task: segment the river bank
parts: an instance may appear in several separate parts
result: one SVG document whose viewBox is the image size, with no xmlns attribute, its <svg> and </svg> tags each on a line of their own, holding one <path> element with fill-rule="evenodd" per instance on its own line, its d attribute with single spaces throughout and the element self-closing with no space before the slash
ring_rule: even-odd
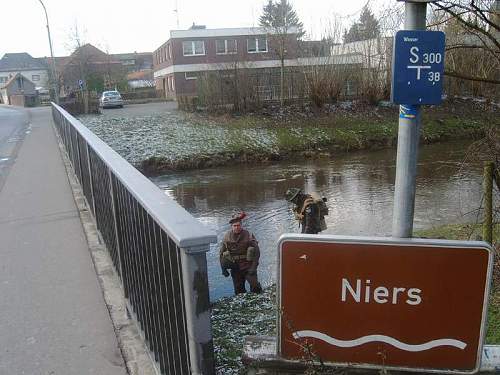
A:
<svg viewBox="0 0 500 375">
<path fill-rule="evenodd" d="M 276 110 L 266 110 L 241 116 L 233 115 L 209 116 L 205 114 L 188 114 L 191 120 L 199 123 L 205 121 L 211 124 L 217 124 L 228 131 L 224 150 L 200 153 L 178 158 L 159 156 L 151 157 L 141 162 L 138 167 L 145 175 L 152 176 L 165 173 L 172 170 L 189 170 L 224 166 L 230 164 L 266 164 L 278 161 L 329 158 L 339 153 L 361 150 L 375 150 L 395 147 L 397 143 L 398 121 L 398 107 L 389 104 L 373 106 L 349 102 L 327 107 L 321 111 L 314 111 L 309 108 L 288 108 L 284 111 Z M 483 137 L 485 128 L 497 121 L 495 107 L 482 103 L 455 100 L 441 107 L 430 107 L 425 109 L 422 120 L 421 143 L 425 144 L 460 139 L 477 139 Z"/>
<path fill-rule="evenodd" d="M 133 113 L 117 112 L 114 117 L 100 116 L 81 116 L 82 122 L 127 160 L 148 176 L 160 175 L 173 170 L 197 169 L 237 164 L 260 164 L 286 160 L 324 158 L 354 150 L 371 150 L 394 147 L 397 142 L 398 118 L 398 107 L 385 103 L 378 106 L 369 106 L 354 102 L 346 102 L 327 106 L 320 111 L 309 108 L 288 107 L 283 111 L 275 108 L 243 115 L 224 115 L 214 116 L 204 113 L 187 113 L 171 109 L 151 112 L 139 111 L 137 117 Z M 454 100 L 437 107 L 425 107 L 423 112 L 421 138 L 422 143 L 431 143 L 457 139 L 476 139 L 482 137 L 485 127 L 499 123 L 497 106 L 487 102 L 471 100 Z"/>
<path fill-rule="evenodd" d="M 276 318 L 277 314 L 276 295 L 276 289 L 274 285 L 265 290 L 263 294 L 247 294 L 224 298 L 214 303 L 212 307 L 212 320 L 214 343 L 216 358 L 217 373 L 224 374 L 241 374 L 244 367 L 241 360 L 244 337 L 250 335 L 276 335 Z M 492 289 L 488 311 L 488 325 L 485 344 L 500 344 L 500 264 L 497 260 L 494 266 Z M 418 232 L 418 237 L 464 240 L 475 239 L 481 232 L 480 225 L 464 224 L 447 225 Z M 496 244 L 500 239 L 500 224 L 495 227 L 494 240 Z M 500 249 L 497 244 L 497 253 Z"/>
</svg>

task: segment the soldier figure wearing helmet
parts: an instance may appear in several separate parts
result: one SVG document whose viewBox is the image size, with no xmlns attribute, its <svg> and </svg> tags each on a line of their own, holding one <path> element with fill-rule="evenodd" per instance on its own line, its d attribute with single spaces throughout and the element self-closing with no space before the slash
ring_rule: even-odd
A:
<svg viewBox="0 0 500 375">
<path fill-rule="evenodd" d="M 308 234 L 316 234 L 324 230 L 324 215 L 321 211 L 321 207 L 319 205 L 320 197 L 314 198 L 312 195 L 303 193 L 299 188 L 291 188 L 286 191 L 285 196 L 286 200 L 294 204 L 293 212 L 295 217 L 299 222 L 301 226 L 301 232 Z"/>
<path fill-rule="evenodd" d="M 251 292 L 257 293 L 261 293 L 262 289 L 257 277 L 257 269 L 259 262 L 260 252 L 256 238 L 252 233 L 242 228 L 242 221 L 246 216 L 245 212 L 241 212 L 232 216 L 230 220 L 231 228 L 224 236 L 220 249 L 220 261 L 222 273 L 225 277 L 229 276 L 229 269 L 232 278 L 235 294 L 246 293 L 245 282 L 249 283 Z"/>
</svg>

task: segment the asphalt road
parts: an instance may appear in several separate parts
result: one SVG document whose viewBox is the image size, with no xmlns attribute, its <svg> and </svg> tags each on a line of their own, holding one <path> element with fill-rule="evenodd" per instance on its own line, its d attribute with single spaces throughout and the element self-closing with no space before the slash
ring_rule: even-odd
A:
<svg viewBox="0 0 500 375">
<path fill-rule="evenodd" d="M 104 118 L 136 117 L 143 116 L 150 116 L 153 114 L 160 114 L 164 112 L 169 112 L 177 108 L 177 102 L 171 101 L 167 102 L 160 102 L 140 104 L 127 104 L 122 108 L 105 108 L 101 109 L 101 113 Z"/>
<path fill-rule="evenodd" d="M 29 132 L 29 126 L 30 116 L 28 112 L 22 108 L 3 106 L 5 105 L 0 105 L 0 192 L 4 184 L 10 169 L 13 164 L 20 146 L 27 132 Z"/>
</svg>

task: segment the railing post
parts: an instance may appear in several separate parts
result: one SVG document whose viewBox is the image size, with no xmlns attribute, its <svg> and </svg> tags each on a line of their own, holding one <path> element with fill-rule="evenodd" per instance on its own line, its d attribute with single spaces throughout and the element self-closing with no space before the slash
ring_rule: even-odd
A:
<svg viewBox="0 0 500 375">
<path fill-rule="evenodd" d="M 80 184 L 83 190 L 83 184 L 84 186 L 83 179 L 83 172 L 81 156 L 80 143 L 78 137 L 78 132 L 77 135 L 77 142 L 76 140 L 77 147 L 78 161 L 79 169 L 79 173 L 78 177 Z"/>
<path fill-rule="evenodd" d="M 112 214 L 114 227 L 115 243 L 118 259 L 119 268 L 119 272 L 122 283 L 123 291 L 124 289 L 125 298 L 128 298 L 128 289 L 127 289 L 123 274 L 123 269 L 121 253 L 121 237 L 119 233 L 118 227 L 117 206 L 114 186 L 113 183 L 113 175 L 110 168 L 107 168 L 108 172 L 109 184 L 109 189 L 111 200 Z"/>
<path fill-rule="evenodd" d="M 181 258 L 183 286 L 185 301 L 186 321 L 191 368 L 191 374 L 196 375 L 211 375 L 215 374 L 215 369 L 211 321 L 206 253 L 209 249 L 209 244 L 187 248 L 181 248 Z"/>
<path fill-rule="evenodd" d="M 87 159 L 89 174 L 89 179 L 91 195 L 92 202 L 88 202 L 92 205 L 92 214 L 93 214 L 96 221 L 97 222 L 96 212 L 95 207 L 94 188 L 93 183 L 93 176 L 91 166 L 91 158 L 90 147 L 88 143 L 86 143 L 87 157 L 88 155 Z"/>
</svg>

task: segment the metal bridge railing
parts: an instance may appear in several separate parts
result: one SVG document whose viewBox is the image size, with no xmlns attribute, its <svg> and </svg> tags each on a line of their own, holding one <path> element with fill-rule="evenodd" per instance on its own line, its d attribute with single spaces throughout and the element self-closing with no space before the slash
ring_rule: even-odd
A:
<svg viewBox="0 0 500 375">
<path fill-rule="evenodd" d="M 53 117 L 98 228 L 110 254 L 116 270 L 120 277 L 129 309 L 142 331 L 143 337 L 162 374 L 215 374 L 214 363 L 206 256 L 210 243 L 216 242 L 216 235 L 207 229 L 77 120 L 60 107 L 53 103 L 52 108 Z"/>
</svg>

